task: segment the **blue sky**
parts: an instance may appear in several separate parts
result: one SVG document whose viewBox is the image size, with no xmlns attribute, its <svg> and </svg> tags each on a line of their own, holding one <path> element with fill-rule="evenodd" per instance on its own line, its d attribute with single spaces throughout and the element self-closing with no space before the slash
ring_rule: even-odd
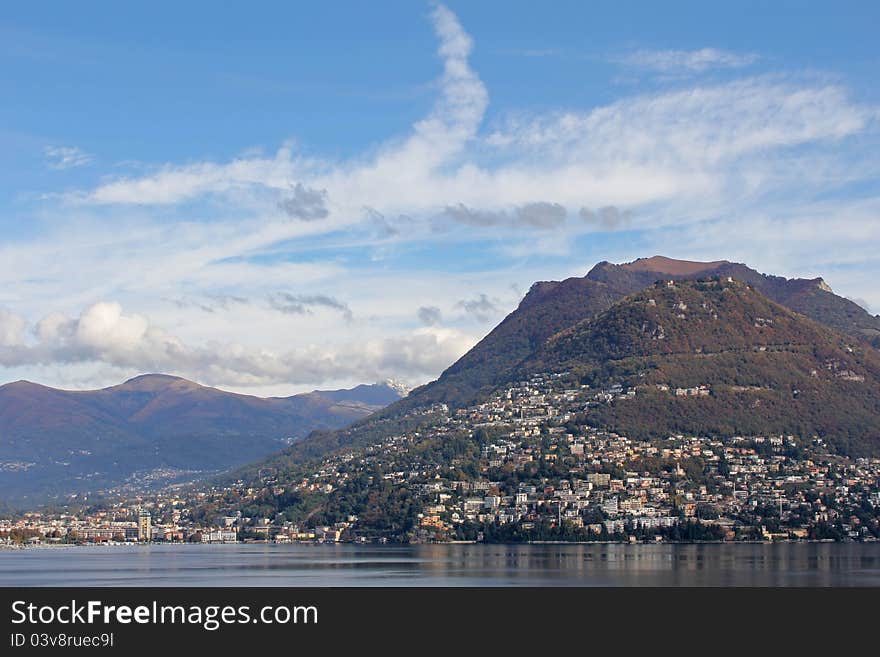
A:
<svg viewBox="0 0 880 657">
<path fill-rule="evenodd" d="M 715 3 L 451 2 L 444 5 L 410 2 L 251 3 L 230 9 L 211 3 L 152 3 L 137 8 L 109 3 L 36 3 L 0 9 L 0 211 L 0 381 L 24 378 L 71 388 L 102 386 L 143 371 L 167 371 L 229 389 L 268 395 L 394 377 L 416 384 L 434 377 L 510 311 L 533 281 L 583 274 L 598 260 L 623 261 L 658 253 L 689 259 L 732 259 L 773 274 L 825 278 L 836 290 L 879 313 L 880 182 L 877 3 Z"/>
</svg>

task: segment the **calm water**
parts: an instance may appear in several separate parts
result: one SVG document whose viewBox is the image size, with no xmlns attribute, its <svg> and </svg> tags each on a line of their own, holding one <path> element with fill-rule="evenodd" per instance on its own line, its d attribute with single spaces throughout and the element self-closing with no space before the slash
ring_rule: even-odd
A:
<svg viewBox="0 0 880 657">
<path fill-rule="evenodd" d="M 400 547 L 336 545 L 189 545 L 114 547 L 82 547 L 0 551 L 0 586 L 500 586 L 880 586 L 880 543 L 868 544 L 629 545 L 431 545 Z"/>
</svg>

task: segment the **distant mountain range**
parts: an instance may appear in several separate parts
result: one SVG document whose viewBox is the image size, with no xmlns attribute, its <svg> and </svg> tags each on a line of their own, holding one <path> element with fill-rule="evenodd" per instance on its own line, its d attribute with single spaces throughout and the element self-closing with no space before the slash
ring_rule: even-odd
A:
<svg viewBox="0 0 880 657">
<path fill-rule="evenodd" d="M 401 390 L 388 383 L 358 386 L 350 390 L 316 391 L 284 398 L 263 398 L 231 393 L 173 376 L 149 373 L 113 387 L 91 391 L 65 391 L 23 381 L 0 386 L 0 502 L 19 502 L 84 491 L 95 491 L 127 483 L 167 483 L 190 472 L 222 470 L 262 458 L 317 429 L 333 429 L 347 425 L 401 398 Z"/>
</svg>

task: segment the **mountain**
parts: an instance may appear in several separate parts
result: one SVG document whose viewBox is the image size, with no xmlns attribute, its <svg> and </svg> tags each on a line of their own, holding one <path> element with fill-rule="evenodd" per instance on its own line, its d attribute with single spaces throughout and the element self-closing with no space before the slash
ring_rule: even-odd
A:
<svg viewBox="0 0 880 657">
<path fill-rule="evenodd" d="M 409 396 L 388 410 L 392 413 L 404 408 L 413 408 L 434 403 L 445 403 L 455 406 L 469 402 L 479 395 L 491 391 L 520 361 L 531 353 L 553 334 L 585 318 L 593 316 L 606 309 L 625 294 L 604 283 L 585 278 L 570 278 L 560 282 L 546 282 L 534 284 L 517 308 L 475 346 L 451 366 L 435 381 L 412 391 Z"/>
<path fill-rule="evenodd" d="M 438 402 L 459 406 L 489 392 L 509 375 L 517 365 L 554 334 L 582 320 L 594 317 L 625 297 L 641 290 L 659 280 L 683 280 L 699 278 L 730 277 L 748 284 L 770 299 L 798 313 L 880 348 L 880 316 L 873 316 L 853 302 L 835 294 L 822 279 L 791 279 L 759 273 L 743 264 L 725 261 L 697 262 L 654 256 L 619 265 L 601 261 L 586 276 L 535 283 L 515 310 L 467 353 L 451 366 L 435 381 L 416 389 L 404 400 L 388 408 L 386 415 Z"/>
<path fill-rule="evenodd" d="M 876 388 L 872 376 L 880 333 L 880 319 L 832 291 L 821 278 L 791 279 L 759 273 L 743 264 L 725 261 L 693 262 L 654 256 L 619 265 L 601 261 L 586 276 L 534 283 L 517 308 L 441 376 L 371 416 L 338 431 L 319 431 L 262 463 L 278 470 L 344 448 L 356 448 L 419 428 L 423 411 L 438 403 L 459 409 L 486 397 L 494 390 L 544 367 L 560 370 L 575 369 L 596 384 L 635 374 L 643 364 L 645 381 L 657 380 L 657 385 L 685 386 L 714 385 L 717 393 L 691 407 L 699 411 L 695 417 L 684 416 L 678 425 L 673 417 L 685 400 L 642 394 L 631 418 L 618 414 L 614 404 L 597 414 L 595 420 L 643 435 L 700 428 L 710 431 L 766 431 L 787 428 L 790 433 L 832 435 L 843 452 L 880 454 Z M 709 279 L 733 289 L 735 281 L 745 285 L 751 310 L 713 320 L 712 331 L 726 325 L 727 333 L 713 337 L 708 324 L 695 326 L 674 316 L 664 318 L 666 332 L 702 328 L 682 343 L 695 350 L 691 358 L 661 352 L 677 341 L 651 342 L 650 346 L 661 350 L 652 356 L 668 370 L 670 381 L 659 381 L 665 375 L 654 372 L 649 350 L 639 355 L 645 363 L 614 357 L 613 346 L 648 319 L 622 321 L 632 308 L 627 299 L 650 288 L 655 293 L 657 281 L 677 283 Z M 786 338 L 782 329 L 761 327 L 761 332 L 774 332 L 781 344 L 789 340 L 805 353 L 780 355 L 777 345 L 737 342 L 735 336 L 752 335 L 755 322 L 783 317 L 794 333 Z M 568 345 L 600 316 L 608 351 L 587 352 L 566 361 L 559 350 Z M 666 419 L 650 430 L 651 413 L 666 413 Z M 696 349 L 724 355 L 697 357 Z M 804 379 L 803 373 L 816 369 L 817 378 Z M 689 307 L 702 307 L 704 300 L 691 299 Z M 262 465 L 257 464 L 242 472 L 251 475 Z M 739 343 L 741 351 L 732 351 L 727 347 Z M 608 362 L 604 380 L 600 363 Z M 806 355 L 811 347 L 817 351 L 811 359 Z"/>
<path fill-rule="evenodd" d="M 388 384 L 362 385 L 350 390 L 316 391 L 284 398 L 263 398 L 231 393 L 168 375 L 151 374 L 140 376 L 113 387 L 91 391 L 64 391 L 21 380 L 0 387 L 0 489 L 3 501 L 98 490 L 135 480 L 141 483 L 172 480 L 187 472 L 224 470 L 254 460 L 278 450 L 314 430 L 338 428 L 359 419 L 400 398 L 400 393 Z"/>
<path fill-rule="evenodd" d="M 748 284 L 772 300 L 792 310 L 831 327 L 864 340 L 876 348 L 880 348 L 880 316 L 874 316 L 849 299 L 836 295 L 821 277 L 806 279 L 797 278 L 793 279 L 759 273 L 743 264 L 721 261 L 704 263 L 675 260 L 659 256 L 655 256 L 620 265 L 615 265 L 605 262 L 599 264 L 586 276 L 594 280 L 605 281 L 620 289 L 626 288 L 627 293 L 635 292 L 663 277 L 675 280 L 683 280 L 697 278 L 730 277 Z"/>
<path fill-rule="evenodd" d="M 874 541 L 880 534 L 877 518 L 878 461 L 859 457 L 880 456 L 880 353 L 866 342 L 789 309 L 747 283 L 720 274 L 704 278 L 696 263 L 675 263 L 664 278 L 547 337 L 517 364 L 493 375 L 494 391 L 456 409 L 436 403 L 408 409 L 409 399 L 342 430 L 315 433 L 273 457 L 243 469 L 193 501 L 190 521 L 197 527 L 218 525 L 221 518 L 240 513 L 244 532 L 256 532 L 253 518 L 275 518 L 269 533 L 339 530 L 346 541 L 411 542 L 462 540 L 490 542 L 625 540 L 760 540 L 769 537 Z M 528 314 L 506 318 L 507 330 Z M 483 363 L 506 362 L 491 352 Z M 698 280 L 672 280 L 672 275 L 695 276 Z M 639 266 L 622 270 L 637 279 Z M 570 286 L 581 291 L 592 284 L 579 282 Z M 796 287 L 782 281 L 776 292 Z"/>
<path fill-rule="evenodd" d="M 350 389 L 344 389 L 328 391 L 317 391 L 311 393 L 323 399 L 331 400 L 338 403 L 349 403 L 383 407 L 397 401 L 406 395 L 406 389 L 400 384 L 392 380 L 388 380 L 382 383 L 372 384 L 362 384 Z"/>
<path fill-rule="evenodd" d="M 569 372 L 572 380 L 599 389 L 621 388 L 636 391 L 632 398 L 616 399 L 591 410 L 585 418 L 592 425 L 617 431 L 634 438 L 659 438 L 674 434 L 719 436 L 783 434 L 805 437 L 817 435 L 841 453 L 858 456 L 880 453 L 880 352 L 770 300 L 751 286 L 730 278 L 715 277 L 707 280 L 656 283 L 622 300 L 597 317 L 583 321 L 551 337 L 516 369 L 511 380 L 546 372 Z"/>
</svg>

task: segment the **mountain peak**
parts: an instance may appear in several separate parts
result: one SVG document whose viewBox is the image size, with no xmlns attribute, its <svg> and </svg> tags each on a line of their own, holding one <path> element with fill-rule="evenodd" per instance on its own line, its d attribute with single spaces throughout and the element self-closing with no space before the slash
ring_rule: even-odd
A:
<svg viewBox="0 0 880 657">
<path fill-rule="evenodd" d="M 376 385 L 384 386 L 392 390 L 397 393 L 402 397 L 406 397 L 412 388 L 405 383 L 399 380 L 391 378 L 389 378 L 381 382 Z"/>
<path fill-rule="evenodd" d="M 724 260 L 704 262 L 696 261 L 678 260 L 659 255 L 646 258 L 640 258 L 633 261 L 619 266 L 628 271 L 644 271 L 662 273 L 677 276 L 692 276 L 701 272 L 711 270 L 730 263 Z"/>
<path fill-rule="evenodd" d="M 143 390 L 156 390 L 173 386 L 180 387 L 198 387 L 200 385 L 181 377 L 158 373 L 148 373 L 133 377 L 125 381 L 121 386 L 132 389 Z"/>
<path fill-rule="evenodd" d="M 823 278 L 819 277 L 816 281 L 817 287 L 821 290 L 826 292 L 833 293 L 833 289 L 825 282 Z"/>
<path fill-rule="evenodd" d="M 379 382 L 372 384 L 362 384 L 350 389 L 328 390 L 316 390 L 309 394 L 318 396 L 341 403 L 355 403 L 371 405 L 377 407 L 382 407 L 399 400 L 407 395 L 408 389 L 398 382 L 388 379 L 383 382 Z"/>
<path fill-rule="evenodd" d="M 45 389 L 48 387 L 26 380 L 23 379 L 0 385 L 0 388 L 11 390 L 26 390 Z"/>
<path fill-rule="evenodd" d="M 422 405 L 440 402 L 455 406 L 465 404 L 490 391 L 520 363 L 552 336 L 582 321 L 596 316 L 627 296 L 646 289 L 657 281 L 731 278 L 746 284 L 778 304 L 874 346 L 880 348 L 880 319 L 870 315 L 856 304 L 830 292 L 821 279 L 792 279 L 760 273 L 744 264 L 726 260 L 704 262 L 673 259 L 659 254 L 620 264 L 603 261 L 595 265 L 586 276 L 534 283 L 517 308 L 466 354 L 453 364 L 436 380 L 416 389 L 403 400 L 389 409 L 389 413 L 401 412 Z"/>
</svg>

